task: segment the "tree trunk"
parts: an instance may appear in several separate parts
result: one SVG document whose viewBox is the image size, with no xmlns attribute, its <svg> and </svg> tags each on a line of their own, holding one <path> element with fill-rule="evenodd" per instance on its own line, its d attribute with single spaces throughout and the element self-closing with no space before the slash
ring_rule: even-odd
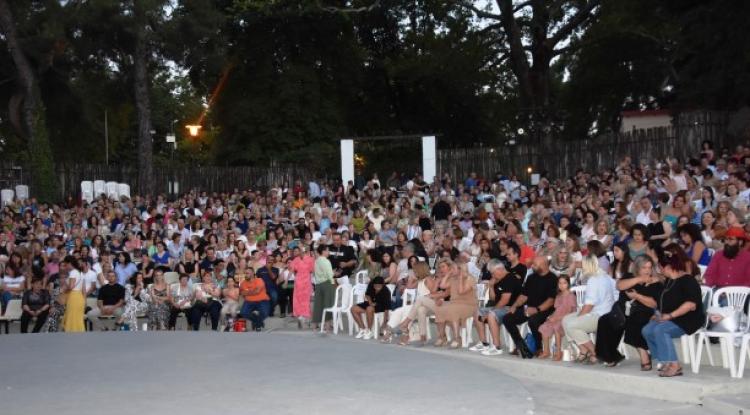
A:
<svg viewBox="0 0 750 415">
<path fill-rule="evenodd" d="M 34 130 L 33 123 L 34 115 L 37 104 L 38 94 L 36 90 L 36 78 L 32 67 L 22 50 L 20 44 L 13 15 L 8 3 L 6 0 L 0 0 L 0 27 L 5 35 L 7 46 L 15 65 L 20 85 L 23 91 L 22 121 L 24 138 L 31 142 L 34 136 Z"/>
<path fill-rule="evenodd" d="M 141 195 L 153 195 L 154 188 L 153 177 L 153 148 L 151 130 L 151 123 L 148 70 L 148 48 L 146 36 L 146 22 L 145 15 L 141 15 L 142 11 L 136 5 L 135 10 L 137 27 L 134 60 L 135 77 L 134 81 L 135 97 L 138 125 L 138 188 Z"/>
</svg>

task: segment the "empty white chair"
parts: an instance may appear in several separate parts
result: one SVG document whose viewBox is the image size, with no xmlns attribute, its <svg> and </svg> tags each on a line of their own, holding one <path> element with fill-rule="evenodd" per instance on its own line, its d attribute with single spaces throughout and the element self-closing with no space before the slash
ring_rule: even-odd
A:
<svg viewBox="0 0 750 415">
<path fill-rule="evenodd" d="M 107 197 L 115 199 L 119 198 L 118 197 L 118 183 L 116 182 L 111 181 L 106 183 L 106 193 Z"/>
<path fill-rule="evenodd" d="M 94 181 L 94 196 L 95 198 L 99 198 L 102 194 L 106 195 L 106 185 L 105 181 L 101 180 L 98 180 Z"/>
<path fill-rule="evenodd" d="M 93 182 L 89 181 L 81 181 L 81 199 L 89 203 L 92 203 L 94 199 L 94 195 Z"/>
<path fill-rule="evenodd" d="M 23 201 L 29 198 L 29 187 L 26 185 L 18 185 L 16 186 L 15 187 L 15 194 L 17 199 L 21 201 Z"/>
<path fill-rule="evenodd" d="M 14 198 L 14 191 L 11 189 L 2 189 L 0 192 L 0 199 L 2 207 L 3 207 L 12 203 Z"/>
<path fill-rule="evenodd" d="M 124 183 L 120 183 L 119 185 L 118 183 L 118 197 L 125 197 L 129 199 L 131 198 L 130 190 L 130 186 L 129 185 Z"/>
<path fill-rule="evenodd" d="M 734 343 L 737 338 L 742 338 L 745 333 L 740 331 L 732 332 L 717 332 L 708 330 L 704 330 L 699 333 L 697 344 L 698 349 L 694 362 L 699 363 L 701 359 L 702 352 L 704 345 L 708 348 L 709 344 L 708 338 L 718 338 L 721 345 L 722 358 L 723 366 L 729 368 L 731 377 L 737 377 L 737 368 L 735 365 L 735 358 Z M 726 298 L 727 306 L 736 310 L 740 310 L 744 313 L 745 302 L 750 292 L 750 287 L 744 287 L 735 286 L 720 288 L 714 292 L 711 305 L 718 308 L 722 297 Z M 700 364 L 695 364 L 692 369 L 694 373 L 699 373 Z"/>
<path fill-rule="evenodd" d="M 348 304 L 349 292 L 351 289 L 351 285 L 347 284 L 340 285 L 336 288 L 333 307 L 323 309 L 322 321 L 325 321 L 325 316 L 328 312 L 332 315 L 332 322 L 334 335 L 338 333 L 339 326 L 341 324 L 341 317 L 344 312 L 350 308 Z M 321 324 L 320 332 L 324 333 L 324 324 Z"/>
</svg>

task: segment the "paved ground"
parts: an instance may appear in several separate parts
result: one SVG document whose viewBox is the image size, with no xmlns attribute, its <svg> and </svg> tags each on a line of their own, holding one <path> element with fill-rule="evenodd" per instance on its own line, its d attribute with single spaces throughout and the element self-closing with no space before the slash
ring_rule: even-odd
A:
<svg viewBox="0 0 750 415">
<path fill-rule="evenodd" d="M 174 415 L 271 413 L 284 414 L 478 414 L 488 407 L 503 408 L 505 414 L 527 414 L 533 412 L 533 402 L 522 384 L 489 368 L 455 359 L 436 359 L 433 355 L 409 352 L 375 343 L 353 344 L 311 334 L 305 336 L 276 333 L 239 334 L 200 332 L 158 333 L 154 332 L 124 333 L 109 332 L 78 335 L 14 335 L 0 337 L 0 354 L 3 358 L 0 386 L 1 413 L 9 415 L 53 413 L 57 415 L 167 413 Z"/>
<path fill-rule="evenodd" d="M 88 333 L 83 335 L 13 335 L 0 337 L 0 356 L 4 357 L 0 376 L 0 401 L 3 415 L 54 413 L 58 415 L 165 413 L 172 415 L 260 413 L 287 414 L 470 414 L 493 413 L 486 408 L 494 408 L 504 414 L 642 414 L 688 415 L 712 413 L 699 406 L 673 403 L 526 379 L 516 379 L 497 370 L 456 356 L 439 355 L 342 337 L 323 337 L 309 333 L 282 332 L 237 334 L 197 332 Z"/>
</svg>

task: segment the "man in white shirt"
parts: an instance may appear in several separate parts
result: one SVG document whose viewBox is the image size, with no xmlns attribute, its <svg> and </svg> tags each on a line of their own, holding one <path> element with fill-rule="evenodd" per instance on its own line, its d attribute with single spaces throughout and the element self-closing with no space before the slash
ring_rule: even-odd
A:
<svg viewBox="0 0 750 415">
<path fill-rule="evenodd" d="M 81 263 L 81 277 L 83 278 L 86 296 L 92 295 L 102 284 L 96 271 L 92 269 L 88 261 L 82 260 Z"/>
</svg>

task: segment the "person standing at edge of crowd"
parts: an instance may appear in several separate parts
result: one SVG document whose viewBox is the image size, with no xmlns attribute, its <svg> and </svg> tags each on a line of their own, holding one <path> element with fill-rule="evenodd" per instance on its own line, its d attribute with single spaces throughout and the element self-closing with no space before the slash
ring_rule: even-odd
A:
<svg viewBox="0 0 750 415">
<path fill-rule="evenodd" d="M 328 246 L 322 245 L 317 248 L 318 256 L 315 262 L 313 278 L 315 286 L 314 293 L 313 321 L 315 325 L 315 330 L 319 329 L 321 324 L 324 324 L 323 319 L 323 310 L 334 305 L 335 297 L 334 274 L 331 263 L 328 258 L 329 254 Z M 332 331 L 332 326 L 326 321 L 326 331 Z"/>
</svg>

